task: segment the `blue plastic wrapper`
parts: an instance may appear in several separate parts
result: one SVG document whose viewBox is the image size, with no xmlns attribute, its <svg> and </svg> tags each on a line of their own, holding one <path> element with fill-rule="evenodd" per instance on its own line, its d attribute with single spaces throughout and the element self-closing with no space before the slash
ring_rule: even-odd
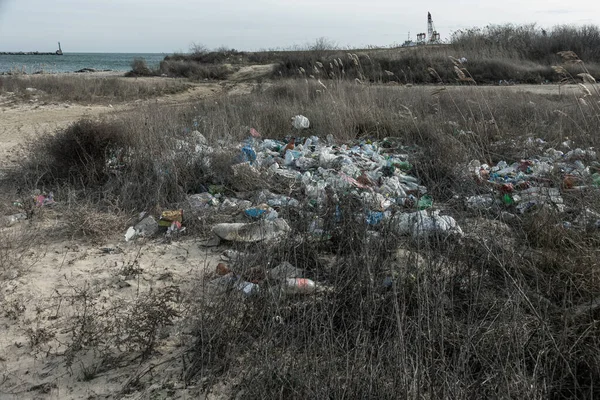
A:
<svg viewBox="0 0 600 400">
<path fill-rule="evenodd" d="M 366 220 L 367 224 L 372 225 L 376 225 L 380 223 L 383 219 L 384 217 L 384 213 L 382 212 L 368 211 L 366 214 Z"/>
<path fill-rule="evenodd" d="M 263 215 L 266 211 L 266 210 L 259 208 L 250 208 L 245 210 L 245 214 L 249 217 L 254 218 L 258 218 Z"/>
<path fill-rule="evenodd" d="M 250 164 L 253 164 L 254 160 L 255 162 L 257 157 L 255 150 L 249 145 L 245 145 L 241 150 L 242 152 L 241 156 L 242 158 L 242 162 L 250 162 Z"/>
</svg>

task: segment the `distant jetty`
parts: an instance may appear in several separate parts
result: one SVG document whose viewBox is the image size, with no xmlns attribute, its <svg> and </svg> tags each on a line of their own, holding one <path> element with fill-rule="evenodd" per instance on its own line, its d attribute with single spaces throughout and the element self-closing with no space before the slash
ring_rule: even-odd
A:
<svg viewBox="0 0 600 400">
<path fill-rule="evenodd" d="M 34 51 L 36 52 L 0 52 L 0 55 L 24 55 L 28 56 L 37 55 L 61 55 L 63 54 L 58 54 L 55 52 L 40 52 Z"/>
<path fill-rule="evenodd" d="M 40 55 L 44 56 L 53 55 L 63 55 L 63 52 L 61 48 L 60 42 L 58 42 L 58 47 L 60 48 L 54 52 L 36 52 L 38 51 L 32 52 L 0 52 L 0 55 L 16 55 L 33 56 Z"/>
</svg>

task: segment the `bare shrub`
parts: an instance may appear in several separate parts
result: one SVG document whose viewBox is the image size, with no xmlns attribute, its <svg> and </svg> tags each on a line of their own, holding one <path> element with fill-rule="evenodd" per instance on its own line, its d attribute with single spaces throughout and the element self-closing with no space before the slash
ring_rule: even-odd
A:
<svg viewBox="0 0 600 400">
<path fill-rule="evenodd" d="M 163 60 L 160 64 L 160 69 L 161 73 L 174 77 L 183 77 L 192 80 L 226 80 L 233 71 L 231 68 L 225 65 L 217 64 L 201 64 L 195 61 Z"/>
<path fill-rule="evenodd" d="M 132 70 L 125 75 L 128 76 L 134 76 L 132 77 L 141 76 L 152 76 L 157 75 L 157 72 L 150 69 L 147 65 L 145 59 L 141 58 L 135 58 L 131 65 Z"/>
<path fill-rule="evenodd" d="M 203 55 L 209 52 L 209 48 L 204 45 L 200 43 L 193 42 L 190 46 L 189 51 L 192 55 Z"/>
<path fill-rule="evenodd" d="M 37 257 L 30 252 L 36 243 L 36 237 L 35 232 L 30 231 L 26 228 L 17 227 L 10 228 L 0 227 L 0 289 L 5 281 L 17 279 L 25 274 L 37 261 Z"/>
<path fill-rule="evenodd" d="M 125 213 L 118 210 L 111 210 L 107 207 L 102 207 L 105 209 L 100 212 L 95 204 L 84 204 L 74 204 L 69 210 L 69 219 L 65 222 L 67 231 L 72 237 L 80 239 L 89 238 L 101 243 L 109 238 L 114 236 L 115 233 L 124 231 L 131 222 L 131 218 Z"/>
<path fill-rule="evenodd" d="M 66 347 L 65 356 L 66 365 L 70 366 L 77 361 L 79 357 L 91 352 L 97 359 L 113 362 L 118 361 L 122 357 L 128 357 L 134 354 L 138 354 L 144 359 L 152 354 L 159 341 L 160 328 L 171 325 L 178 315 L 177 306 L 179 299 L 179 289 L 173 286 L 155 290 L 148 293 L 142 293 L 131 302 L 123 300 L 113 302 L 108 309 L 90 287 L 72 288 L 73 292 L 67 298 L 71 306 L 75 310 L 68 325 L 66 333 L 70 336 L 68 342 L 62 344 Z"/>
<path fill-rule="evenodd" d="M 54 134 L 47 134 L 31 144 L 30 152 L 35 155 L 30 161 L 23 166 L 25 173 L 29 175 L 27 180 L 35 185 L 65 182 L 87 186 L 94 186 L 105 182 L 110 176 L 105 163 L 112 152 L 128 148 L 132 143 L 124 125 L 118 122 L 108 120 L 97 122 L 87 119 L 83 119 Z"/>
</svg>

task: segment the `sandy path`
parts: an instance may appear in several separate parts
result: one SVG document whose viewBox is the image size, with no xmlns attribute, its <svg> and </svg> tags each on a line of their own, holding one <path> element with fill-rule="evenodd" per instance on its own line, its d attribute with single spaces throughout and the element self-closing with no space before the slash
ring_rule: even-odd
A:
<svg viewBox="0 0 600 400">
<path fill-rule="evenodd" d="M 257 65 L 245 66 L 241 68 L 233 74 L 231 76 L 228 80 L 238 82 L 253 80 L 260 78 L 267 77 L 271 74 L 276 66 L 276 64 L 266 64 L 264 65 Z"/>
<path fill-rule="evenodd" d="M 16 103 L 6 96 L 0 96 L 0 154 L 1 164 L 14 162 L 21 156 L 17 149 L 18 145 L 35 135 L 45 132 L 50 132 L 62 128 L 75 121 L 85 117 L 94 118 L 114 112 L 126 112 L 134 109 L 144 104 L 154 103 L 167 104 L 186 104 L 204 98 L 222 93 L 224 89 L 222 85 L 214 83 L 195 84 L 190 90 L 176 94 L 163 96 L 159 98 L 136 101 L 111 105 L 86 105 L 67 103 L 46 103 L 34 99 L 27 103 Z"/>
</svg>

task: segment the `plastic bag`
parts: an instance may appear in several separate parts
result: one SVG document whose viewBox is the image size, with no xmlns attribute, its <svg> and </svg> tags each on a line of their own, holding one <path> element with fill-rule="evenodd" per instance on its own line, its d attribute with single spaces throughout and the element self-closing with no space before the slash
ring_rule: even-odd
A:
<svg viewBox="0 0 600 400">
<path fill-rule="evenodd" d="M 297 115 L 292 118 L 292 127 L 298 130 L 303 129 L 308 129 L 310 125 L 309 119 L 302 115 Z"/>
</svg>

